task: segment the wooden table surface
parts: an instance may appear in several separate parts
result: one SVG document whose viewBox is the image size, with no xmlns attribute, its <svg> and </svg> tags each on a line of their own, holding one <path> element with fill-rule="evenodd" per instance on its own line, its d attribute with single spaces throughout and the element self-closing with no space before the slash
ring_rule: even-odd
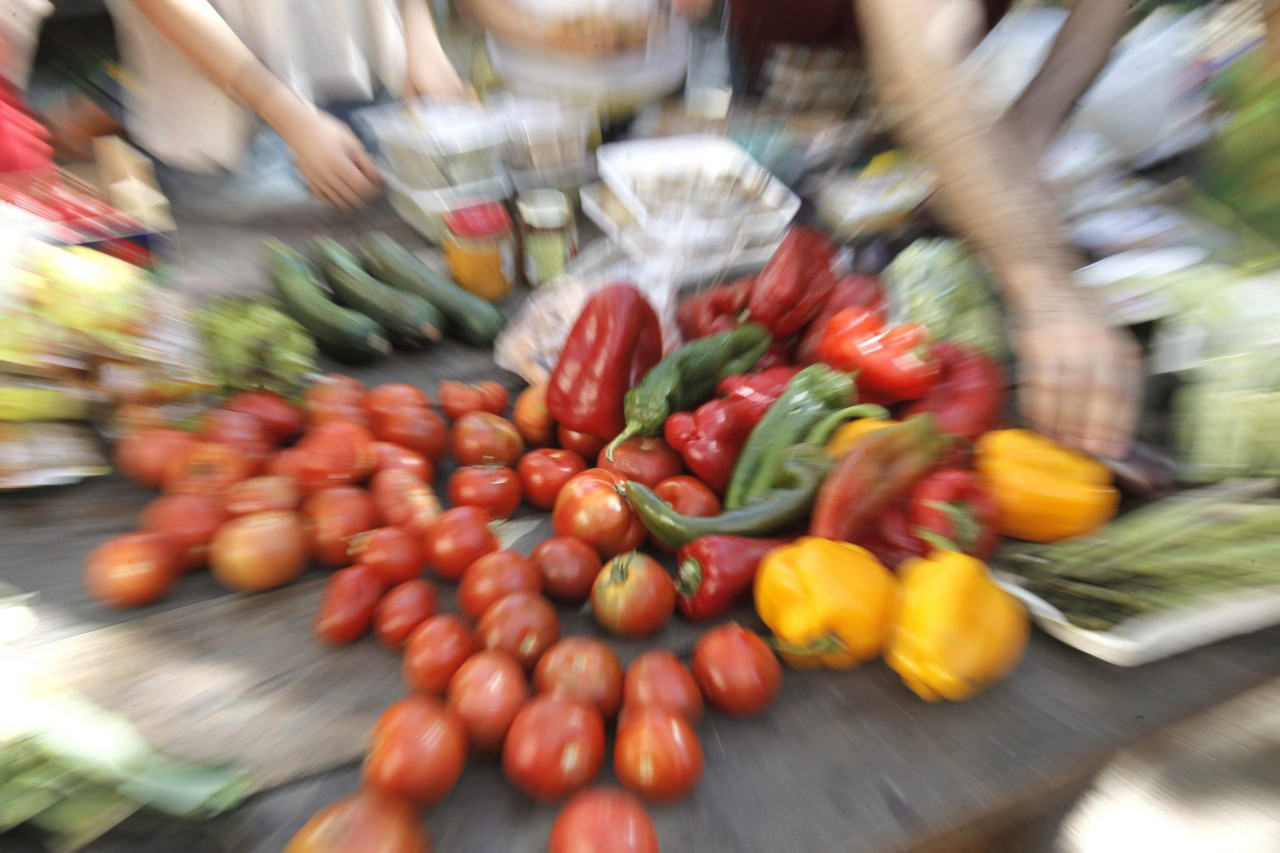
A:
<svg viewBox="0 0 1280 853">
<path fill-rule="evenodd" d="M 710 712 L 697 727 L 706 754 L 706 772 L 695 794 L 680 804 L 652 809 L 664 850 L 676 853 L 889 851 L 941 843 L 971 825 L 997 827 L 1086 778 L 1120 748 L 1280 673 L 1279 629 L 1222 643 L 1140 669 L 1118 669 L 1094 660 L 1036 633 L 1021 666 L 1006 682 L 965 704 L 928 705 L 911 694 L 882 662 L 848 673 L 787 673 L 781 697 L 764 716 L 741 722 Z M 102 538 L 132 529 L 137 513 L 151 496 L 113 476 L 66 488 L 0 496 L 1 579 L 39 595 L 46 639 L 115 624 L 155 624 L 157 614 L 229 597 L 206 574 L 192 575 L 163 603 L 124 613 L 107 612 L 86 597 L 78 578 L 83 557 Z M 529 802 L 505 783 L 495 763 L 472 762 L 453 793 L 426 818 L 438 851 L 543 851 L 556 808 Z M 317 809 L 356 788 L 359 769 L 352 764 L 261 793 L 206 834 L 182 838 L 181 850 L 275 853 Z M 371 225 L 296 219 L 285 227 L 183 226 L 177 238 L 177 282 L 191 290 L 249 291 L 263 286 L 256 246 L 265 229 L 295 244 L 321 229 L 338 236 Z M 497 377 L 489 352 L 447 343 L 428 353 L 399 355 L 368 369 L 347 371 L 369 383 L 400 379 L 431 389 L 439 379 Z M 353 673 L 350 684 L 333 683 L 334 697 L 358 689 L 369 719 L 399 695 L 397 657 L 370 642 L 331 654 L 335 671 Z M 624 660 L 656 644 L 686 655 L 700 630 L 677 619 L 650 642 L 613 643 Z M 175 838 L 118 831 L 90 848 L 96 851 L 173 851 Z M 596 632 L 588 615 L 561 607 L 563 634 Z M 318 584 L 288 592 L 302 616 L 312 611 Z M 249 672 L 271 649 L 245 650 L 242 665 Z M 517 545 L 525 551 L 539 540 L 546 519 L 530 514 L 540 526 Z M 20 839 L 0 839 L 0 850 L 36 850 Z M 745 608 L 737 618 L 754 621 Z M 517 378 L 501 376 L 515 389 Z"/>
</svg>

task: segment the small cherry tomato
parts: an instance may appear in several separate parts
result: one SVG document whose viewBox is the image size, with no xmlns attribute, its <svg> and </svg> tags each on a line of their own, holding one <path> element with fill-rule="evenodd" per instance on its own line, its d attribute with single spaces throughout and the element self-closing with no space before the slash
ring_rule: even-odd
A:
<svg viewBox="0 0 1280 853">
<path fill-rule="evenodd" d="M 549 445 L 553 436 L 554 423 L 548 410 L 546 402 L 547 390 L 545 384 L 527 388 L 518 395 L 513 410 L 513 420 L 519 432 L 529 446 L 537 447 Z"/>
<path fill-rule="evenodd" d="M 517 467 L 525 498 L 533 507 L 549 511 L 554 505 L 559 492 L 569 480 L 586 469 L 585 461 L 571 451 L 544 448 L 531 451 L 521 458 Z"/>
<path fill-rule="evenodd" d="M 161 496 L 152 501 L 143 509 L 139 521 L 140 531 L 162 533 L 168 535 L 177 549 L 180 569 L 189 571 L 204 565 L 207 560 L 208 545 L 216 532 L 230 517 L 216 500 L 197 494 L 170 494 Z"/>
<path fill-rule="evenodd" d="M 398 584 L 418 578 L 422 573 L 421 550 L 416 540 L 401 528 L 393 527 L 381 527 L 358 534 L 349 541 L 348 556 L 353 560 L 363 564 L 373 571 L 384 586 L 389 588 Z"/>
<path fill-rule="evenodd" d="M 457 421 L 466 414 L 473 412 L 485 412 L 500 416 L 505 414 L 509 401 L 509 391 L 499 383 L 492 381 L 486 381 L 475 384 L 447 380 L 440 383 L 437 390 L 441 408 L 451 420 Z"/>
<path fill-rule="evenodd" d="M 252 416 L 262 424 L 271 443 L 277 445 L 297 437 L 302 431 L 306 422 L 306 415 L 301 409 L 274 393 L 259 390 L 242 392 L 229 399 L 225 406 L 227 410 Z"/>
<path fill-rule="evenodd" d="M 527 671 L 532 671 L 545 650 L 559 639 L 559 621 L 554 608 L 547 600 L 533 593 L 521 592 L 508 595 L 489 607 L 481 617 L 477 626 L 477 635 L 483 648 L 500 649 L 513 655 Z"/>
<path fill-rule="evenodd" d="M 465 466 L 491 464 L 514 466 L 524 451 L 524 443 L 519 433 L 511 422 L 497 415 L 485 412 L 472 412 L 462 416 L 454 425 L 451 435 L 451 441 L 453 452 L 459 464 Z"/>
<path fill-rule="evenodd" d="M 388 796 L 403 799 L 422 807 L 431 807 L 453 788 L 463 769 L 467 750 L 467 738 L 464 723 L 435 698 L 418 695 L 398 701 L 385 712 L 374 727 L 362 771 L 362 782 L 368 787 Z"/>
<path fill-rule="evenodd" d="M 592 609 L 598 623 L 611 632 L 624 636 L 645 636 L 656 632 L 664 626 L 674 610 L 676 595 L 674 584 L 665 569 L 651 557 L 635 552 L 616 557 L 602 568 L 593 586 L 592 595 Z"/>
<path fill-rule="evenodd" d="M 482 556 L 464 570 L 457 591 L 457 601 L 460 610 L 472 619 L 479 619 L 488 608 L 507 595 L 517 592 L 540 593 L 542 584 L 541 574 L 529 559 L 514 550 L 498 550 Z"/>
<path fill-rule="evenodd" d="M 433 524 L 442 513 L 439 501 L 431 487 L 407 471 L 392 469 L 379 472 L 373 478 L 370 485 L 378 510 L 389 525 L 400 527 L 420 541 L 424 539 Z"/>
<path fill-rule="evenodd" d="M 125 434 L 116 442 L 113 457 L 116 465 L 123 474 L 134 482 L 147 488 L 157 488 L 163 485 L 169 471 L 177 459 L 184 455 L 198 439 L 189 433 L 171 429 L 151 428 Z"/>
<path fill-rule="evenodd" d="M 443 458 L 448 438 L 448 430 L 443 420 L 431 410 L 421 406 L 403 406 L 383 412 L 373 419 L 373 432 L 378 440 L 391 443 L 421 454 L 435 466 L 439 465 Z"/>
<path fill-rule="evenodd" d="M 619 728 L 614 754 L 615 775 L 623 786 L 654 802 L 673 802 L 690 794 L 697 785 L 702 775 L 704 762 L 702 749 L 690 722 L 682 715 L 670 708 L 661 706 L 648 706 L 634 709 L 625 724 Z"/>
<path fill-rule="evenodd" d="M 771 649 L 758 635 L 736 624 L 726 624 L 708 631 L 697 642 L 692 663 L 692 672 L 708 702 L 726 713 L 738 716 L 750 716 L 760 713 L 773 701 L 782 686 L 782 670 Z"/>
<path fill-rule="evenodd" d="M 189 446 L 172 460 L 165 477 L 165 490 L 172 493 L 203 494 L 216 500 L 222 500 L 230 486 L 253 475 L 254 464 L 239 450 L 223 445 L 205 442 L 197 442 Z"/>
<path fill-rule="evenodd" d="M 544 541 L 534 548 L 529 558 L 542 574 L 544 590 L 550 597 L 563 601 L 577 603 L 585 601 L 590 595 L 593 584 L 601 569 L 602 562 L 595 549 L 583 540 L 572 537 L 556 537 Z"/>
<path fill-rule="evenodd" d="M 615 474 L 599 469 L 589 469 L 572 478 L 559 492 L 552 514 L 552 525 L 556 536 L 573 536 L 586 541 L 605 559 L 636 549 L 644 541 L 647 531 L 626 500 L 619 492 L 621 482 Z"/>
<path fill-rule="evenodd" d="M 375 528 L 378 522 L 377 509 L 368 493 L 358 487 L 344 486 L 320 491 L 309 496 L 303 504 L 302 513 L 308 548 L 312 556 L 331 567 L 342 567 L 352 563 L 348 554 L 351 538 Z"/>
<path fill-rule="evenodd" d="M 214 578 L 224 586 L 235 591 L 254 592 L 275 588 L 290 582 L 300 575 L 305 567 L 307 550 L 303 526 L 297 514 L 292 512 L 263 512 L 235 518 L 223 525 L 214 536 L 209 548 L 209 569 Z"/>
<path fill-rule="evenodd" d="M 433 482 L 435 476 L 433 464 L 421 454 L 388 442 L 379 441 L 374 444 L 376 459 L 375 472 L 391 469 L 405 470 L 427 483 Z"/>
<path fill-rule="evenodd" d="M 360 401 L 360 405 L 371 422 L 393 410 L 407 407 L 426 408 L 430 402 L 425 392 L 407 383 L 387 383 L 378 386 L 364 394 Z"/>
<path fill-rule="evenodd" d="M 424 560 L 437 576 L 446 580 L 458 580 L 466 568 L 483 556 L 499 549 L 499 543 L 489 528 L 489 514 L 479 507 L 457 507 L 444 512 L 430 527 L 424 541 L 423 550 Z"/>
<path fill-rule="evenodd" d="M 478 648 L 470 627 L 464 619 L 454 614 L 437 614 L 428 619 L 411 633 L 405 646 L 402 672 L 405 684 L 412 691 L 443 695 L 456 671 Z"/>
<path fill-rule="evenodd" d="M 437 607 L 437 595 L 434 585 L 425 579 L 417 578 L 400 584 L 387 591 L 377 605 L 374 614 L 374 630 L 380 642 L 386 647 L 394 650 L 402 648 L 410 635 L 414 630 L 435 614 Z"/>
<path fill-rule="evenodd" d="M 460 467 L 450 478 L 448 488 L 450 502 L 456 506 L 474 506 L 485 509 L 494 520 L 509 518 L 519 506 L 521 497 L 520 480 L 511 468 L 494 465 Z"/>
<path fill-rule="evenodd" d="M 339 800 L 317 813 L 301 828 L 284 849 L 284 853 L 353 853 L 357 851 L 377 851 L 381 853 L 431 853 L 431 843 L 421 824 L 419 814 L 410 804 L 369 791 L 363 791 Z"/>
<path fill-rule="evenodd" d="M 652 488 L 662 481 L 679 475 L 684 471 L 681 455 L 668 445 L 664 439 L 657 437 L 636 436 L 628 439 L 615 448 L 611 460 L 603 450 L 597 458 L 597 467 L 615 472 L 622 478 L 639 482 Z"/>
<path fill-rule="evenodd" d="M 330 645 L 343 645 L 353 642 L 363 636 L 370 628 L 375 610 L 385 588 L 376 574 L 368 566 L 356 565 L 333 573 L 326 584 L 313 624 L 314 634 L 320 641 Z"/>
<path fill-rule="evenodd" d="M 153 602 L 164 596 L 172 587 L 179 572 L 178 560 L 180 552 L 172 539 L 163 533 L 131 533 L 112 537 L 95 548 L 87 557 L 83 570 L 84 583 L 90 595 L 107 606 L 114 608 L 134 607 Z"/>
<path fill-rule="evenodd" d="M 227 491 L 226 510 L 232 515 L 237 516 L 267 511 L 292 511 L 297 510 L 302 499 L 295 479 L 289 477 L 268 475 L 251 478 L 235 484 Z"/>
<path fill-rule="evenodd" d="M 659 705 L 669 707 L 684 715 L 691 722 L 696 722 L 703 713 L 703 699 L 697 683 L 687 667 L 671 652 L 664 650 L 653 650 L 644 653 L 635 659 L 627 668 L 623 684 L 623 707 L 641 707 L 649 705 Z"/>
<path fill-rule="evenodd" d="M 503 750 L 503 770 L 509 780 L 528 795 L 540 801 L 554 801 L 590 784 L 598 774 L 604 759 L 605 739 L 603 718 L 593 705 L 566 697 L 546 694 L 534 698 L 517 714 L 507 734 Z"/>
<path fill-rule="evenodd" d="M 549 840 L 548 853 L 659 853 L 659 843 L 654 825 L 642 802 L 632 794 L 608 787 L 596 787 L 579 792 L 569 799 L 556 818 Z"/>
<path fill-rule="evenodd" d="M 577 432 L 560 425 L 557 429 L 557 435 L 560 446 L 564 449 L 575 453 L 584 460 L 595 459 L 606 446 L 608 441 L 588 433 Z"/>
<path fill-rule="evenodd" d="M 529 697 L 529 690 L 525 675 L 518 661 L 506 652 L 498 650 L 483 650 L 469 657 L 458 669 L 448 683 L 448 706 L 465 722 L 471 748 L 477 755 L 496 754 L 501 748 L 512 722 Z"/>
<path fill-rule="evenodd" d="M 535 688 L 540 693 L 556 693 L 594 704 L 606 719 L 613 718 L 622 702 L 622 669 L 617 656 L 606 643 L 590 637 L 568 637 L 551 646 L 538 662 L 534 675 Z"/>
</svg>

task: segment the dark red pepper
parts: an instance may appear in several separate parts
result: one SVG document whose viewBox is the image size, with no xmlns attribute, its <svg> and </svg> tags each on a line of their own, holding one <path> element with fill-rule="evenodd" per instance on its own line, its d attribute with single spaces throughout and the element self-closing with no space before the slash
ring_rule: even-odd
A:
<svg viewBox="0 0 1280 853">
<path fill-rule="evenodd" d="M 801 331 L 821 310 L 837 283 L 833 267 L 838 250 L 837 245 L 822 231 L 808 226 L 798 225 L 790 228 L 771 259 L 756 280 L 748 301 L 748 314 L 750 319 L 767 327 L 775 338 L 786 339 Z"/>
<path fill-rule="evenodd" d="M 676 323 L 686 341 L 708 336 L 731 330 L 739 323 L 746 308 L 755 279 L 747 276 L 732 283 L 715 285 L 684 301 L 677 309 Z"/>
<path fill-rule="evenodd" d="M 794 352 L 794 341 L 774 340 L 751 368 L 752 373 L 758 373 L 768 370 L 781 367 L 788 367 L 795 363 Z"/>
<path fill-rule="evenodd" d="M 996 504 L 981 479 L 972 469 L 940 468 L 930 473 L 890 507 L 858 537 L 858 543 L 874 553 L 888 566 L 895 567 L 910 557 L 922 557 L 939 548 L 962 551 L 985 561 L 990 558 L 998 542 Z"/>
<path fill-rule="evenodd" d="M 884 403 L 920 399 L 940 381 L 941 369 L 928 343 L 926 330 L 918 323 L 885 328 L 881 314 L 867 309 L 853 308 L 838 312 L 825 326 L 816 349 L 820 360 L 844 372 L 855 373 L 860 399 Z"/>
<path fill-rule="evenodd" d="M 908 406 L 903 413 L 903 418 L 926 412 L 932 414 L 938 429 L 942 432 L 975 440 L 982 434 L 995 428 L 1000 424 L 1004 406 L 1007 383 L 1004 371 L 998 363 L 984 354 L 957 342 L 943 341 L 933 346 L 932 353 L 940 365 L 940 380 L 922 398 Z"/>
<path fill-rule="evenodd" d="M 630 285 L 618 284 L 601 288 L 585 304 L 565 342 L 548 387 L 547 408 L 553 419 L 566 429 L 607 439 L 615 437 L 625 428 L 624 395 L 662 358 L 662 336 L 657 315 L 639 290 Z"/>
<path fill-rule="evenodd" d="M 883 290 L 878 279 L 872 276 L 857 274 L 852 274 L 840 280 L 830 294 L 821 310 L 802 335 L 796 353 L 796 362 L 802 365 L 818 362 L 817 347 L 827 322 L 839 312 L 848 308 L 866 308 L 884 316 L 887 309 Z"/>
<path fill-rule="evenodd" d="M 771 368 L 758 373 L 729 376 L 719 382 L 716 388 L 717 395 L 731 401 L 749 404 L 746 410 L 748 419 L 752 421 L 752 425 L 760 419 L 771 405 L 785 392 L 787 386 L 799 371 L 797 367 L 784 366 Z"/>
<path fill-rule="evenodd" d="M 751 589 L 759 563 L 769 551 L 791 542 L 794 538 L 760 539 L 726 535 L 708 535 L 685 544 L 678 550 L 677 608 L 690 621 L 706 621 L 723 615 Z"/>
</svg>

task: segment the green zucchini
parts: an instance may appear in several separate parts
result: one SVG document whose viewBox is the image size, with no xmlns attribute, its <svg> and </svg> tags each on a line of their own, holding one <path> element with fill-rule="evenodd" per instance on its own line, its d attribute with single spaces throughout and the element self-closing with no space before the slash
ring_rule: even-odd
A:
<svg viewBox="0 0 1280 853">
<path fill-rule="evenodd" d="M 360 242 L 361 255 L 366 269 L 375 277 L 400 290 L 414 294 L 428 301 L 442 312 L 447 319 L 449 332 L 463 341 L 476 345 L 491 345 L 505 323 L 502 313 L 491 304 L 458 286 L 446 277 L 431 269 L 392 238 L 381 232 L 372 232 L 365 235 Z"/>
<path fill-rule="evenodd" d="M 287 311 L 316 341 L 320 349 L 339 361 L 354 363 L 373 360 L 389 353 L 391 348 L 386 331 L 372 319 L 358 312 L 340 306 L 331 302 L 315 278 L 310 267 L 302 257 L 277 240 L 264 241 L 270 277 L 276 293 Z"/>
<path fill-rule="evenodd" d="M 388 330 L 394 343 L 409 348 L 419 348 L 440 339 L 445 321 L 440 311 L 416 295 L 395 289 L 370 275 L 360 265 L 356 258 L 330 238 L 320 237 L 312 241 L 312 246 L 326 280 L 339 300 L 373 319 Z"/>
</svg>

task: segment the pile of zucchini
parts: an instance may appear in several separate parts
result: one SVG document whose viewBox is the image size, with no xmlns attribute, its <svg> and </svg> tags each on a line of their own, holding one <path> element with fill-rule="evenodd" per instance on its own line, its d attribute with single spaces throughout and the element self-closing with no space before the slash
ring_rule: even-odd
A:
<svg viewBox="0 0 1280 853">
<path fill-rule="evenodd" d="M 276 239 L 264 244 L 272 283 L 287 312 L 314 337 L 320 349 L 335 359 L 350 364 L 368 362 L 387 355 L 393 346 L 417 350 L 439 340 L 447 333 L 469 344 L 490 346 L 505 322 L 500 312 L 489 303 L 464 290 L 429 267 L 387 235 L 374 231 L 359 240 L 359 258 L 328 237 L 315 238 L 310 245 L 313 260 L 323 276 L 323 286 L 308 261 Z"/>
</svg>

